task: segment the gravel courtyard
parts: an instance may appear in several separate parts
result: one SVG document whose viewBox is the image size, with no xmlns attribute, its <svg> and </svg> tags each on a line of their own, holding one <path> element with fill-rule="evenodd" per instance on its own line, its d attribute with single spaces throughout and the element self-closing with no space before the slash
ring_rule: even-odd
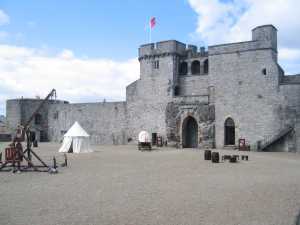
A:
<svg viewBox="0 0 300 225">
<path fill-rule="evenodd" d="M 216 164 L 203 160 L 203 150 L 181 150 L 169 148 L 163 148 L 150 152 L 139 152 L 134 145 L 127 146 L 93 146 L 96 152 L 89 154 L 68 154 L 69 162 L 69 168 L 59 168 L 59 174 L 51 175 L 47 173 L 0 173 L 0 225 L 7 225 L 107 225 L 129 224 L 134 225 L 198 225 L 202 224 L 209 225 L 229 224 L 240 225 L 289 225 L 296 224 L 296 218 L 300 211 L 300 154 L 286 153 L 264 153 L 248 152 L 249 160 L 234 164 L 228 162 Z M 57 151 L 60 145 L 47 143 L 34 150 L 46 161 L 50 161 L 53 155 L 58 156 L 58 161 L 62 163 L 62 156 Z M 228 150 L 219 150 L 221 154 L 234 153 Z M 233 151 L 237 154 L 244 153 Z"/>
</svg>

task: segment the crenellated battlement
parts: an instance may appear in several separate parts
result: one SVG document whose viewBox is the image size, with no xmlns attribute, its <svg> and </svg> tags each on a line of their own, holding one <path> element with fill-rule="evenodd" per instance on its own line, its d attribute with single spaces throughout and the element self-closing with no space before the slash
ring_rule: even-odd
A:
<svg viewBox="0 0 300 225">
<path fill-rule="evenodd" d="M 193 45 L 187 45 L 178 41 L 174 40 L 167 40 L 169 41 L 165 41 L 154 43 L 148 43 L 150 44 L 141 45 L 139 49 L 139 59 L 141 59 L 151 57 L 156 57 L 161 56 L 170 55 L 174 54 L 182 56 L 188 55 L 188 53 L 192 53 L 192 55 L 197 55 L 197 54 L 202 56 L 207 55 L 207 52 L 205 52 L 205 47 L 201 47 L 199 53 L 197 46 Z"/>
<path fill-rule="evenodd" d="M 266 49 L 271 49 L 275 52 L 277 53 L 277 29 L 272 25 L 263 25 L 257 27 L 252 30 L 252 40 L 248 41 L 232 43 L 221 44 L 217 45 L 213 45 L 208 47 L 209 55 L 215 55 L 232 53 L 237 52 L 251 51 L 255 50 Z"/>
</svg>

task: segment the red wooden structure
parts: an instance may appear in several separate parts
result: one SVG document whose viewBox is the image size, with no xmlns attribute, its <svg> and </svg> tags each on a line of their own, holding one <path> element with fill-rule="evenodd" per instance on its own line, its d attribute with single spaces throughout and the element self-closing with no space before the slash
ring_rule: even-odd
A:
<svg viewBox="0 0 300 225">
<path fill-rule="evenodd" d="M 240 138 L 239 140 L 239 144 L 238 147 L 239 151 L 250 151 L 250 146 L 246 144 L 246 140 L 244 138 Z"/>
</svg>

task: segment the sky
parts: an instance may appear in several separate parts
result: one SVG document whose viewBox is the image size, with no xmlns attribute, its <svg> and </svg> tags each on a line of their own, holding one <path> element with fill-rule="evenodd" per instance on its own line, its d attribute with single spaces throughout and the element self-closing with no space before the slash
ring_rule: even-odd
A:
<svg viewBox="0 0 300 225">
<path fill-rule="evenodd" d="M 300 5 L 300 1 L 296 0 L 162 0 L 112 0 L 108 1 L 92 0 L 63 0 L 28 0 L 24 1 L 14 0 L 0 0 L 0 114 L 5 114 L 5 100 L 10 98 L 45 96 L 53 88 L 57 89 L 58 98 L 72 102 L 114 101 L 125 100 L 125 87 L 132 82 L 139 78 L 139 64 L 137 58 L 138 46 L 149 42 L 149 20 L 153 15 L 156 19 L 156 25 L 152 32 L 152 42 L 173 39 L 199 46 L 207 46 L 217 44 L 240 41 L 246 41 L 251 39 L 251 29 L 261 24 L 273 24 L 278 28 L 279 62 L 287 74 L 293 74 L 300 73 L 300 40 L 298 36 L 300 32 L 300 15 L 297 11 Z"/>
</svg>

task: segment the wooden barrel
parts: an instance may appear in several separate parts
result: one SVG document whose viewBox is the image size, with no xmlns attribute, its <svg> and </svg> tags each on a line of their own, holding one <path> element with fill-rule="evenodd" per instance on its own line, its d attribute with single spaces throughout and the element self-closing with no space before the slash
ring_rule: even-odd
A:
<svg viewBox="0 0 300 225">
<path fill-rule="evenodd" d="M 248 155 L 242 155 L 242 160 L 244 160 L 248 161 Z"/>
<path fill-rule="evenodd" d="M 204 160 L 211 160 L 211 150 L 205 150 L 204 155 Z"/>
<path fill-rule="evenodd" d="M 235 156 L 238 161 L 239 159 L 239 155 L 233 155 L 234 158 Z"/>
<path fill-rule="evenodd" d="M 211 161 L 214 163 L 219 163 L 220 157 L 219 156 L 219 152 L 212 152 L 211 155 Z"/>
<path fill-rule="evenodd" d="M 237 157 L 238 156 L 234 155 L 230 158 L 230 163 L 236 163 L 237 161 Z"/>
<path fill-rule="evenodd" d="M 38 147 L 38 143 L 37 140 L 34 140 L 33 143 L 33 147 Z"/>
</svg>

